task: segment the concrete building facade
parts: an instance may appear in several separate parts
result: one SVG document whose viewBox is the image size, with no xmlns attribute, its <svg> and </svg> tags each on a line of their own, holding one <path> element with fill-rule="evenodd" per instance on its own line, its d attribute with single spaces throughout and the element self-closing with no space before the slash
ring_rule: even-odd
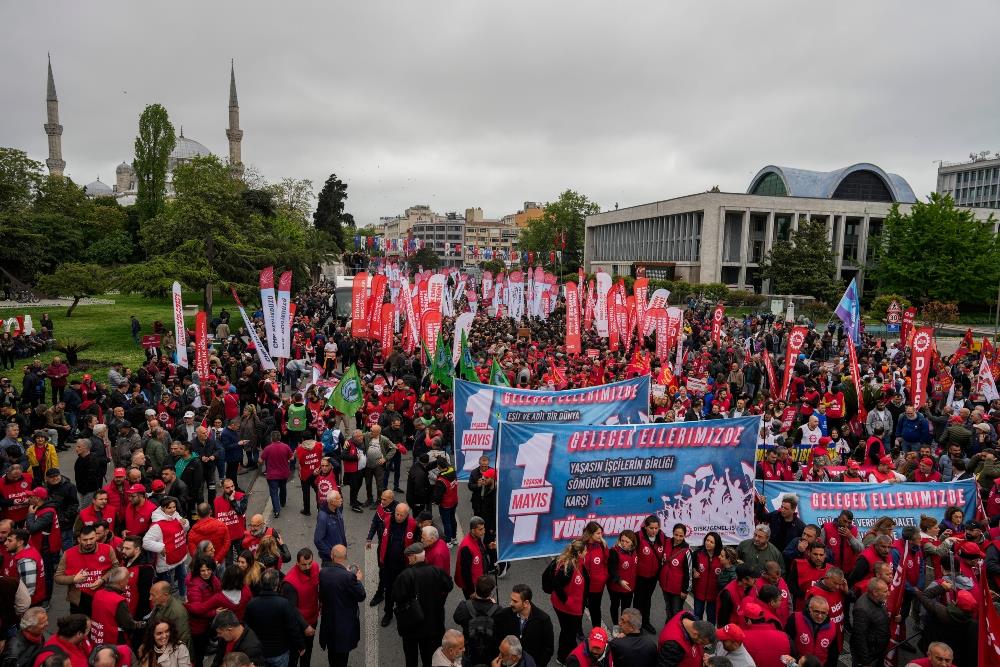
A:
<svg viewBox="0 0 1000 667">
<path fill-rule="evenodd" d="M 803 220 L 820 220 L 825 224 L 840 278 L 848 280 L 855 277 L 863 284 L 865 263 L 873 257 L 869 239 L 880 232 L 884 220 L 895 202 L 906 213 L 917 199 L 904 179 L 865 162 L 829 173 L 769 166 L 757 173 L 746 193 L 708 192 L 679 197 L 587 216 L 584 255 L 587 272 L 602 268 L 612 274 L 634 275 L 637 265 L 644 265 L 649 276 L 699 283 L 720 282 L 733 285 L 752 286 L 755 292 L 769 291 L 760 274 L 761 263 L 776 241 L 787 240 Z M 976 209 L 976 217 L 985 221 L 993 211 Z"/>
<path fill-rule="evenodd" d="M 1000 153 L 984 153 L 972 155 L 970 160 L 965 162 L 942 162 L 939 167 L 937 177 L 937 193 L 950 195 L 957 205 L 975 208 L 1000 208 Z"/>
</svg>

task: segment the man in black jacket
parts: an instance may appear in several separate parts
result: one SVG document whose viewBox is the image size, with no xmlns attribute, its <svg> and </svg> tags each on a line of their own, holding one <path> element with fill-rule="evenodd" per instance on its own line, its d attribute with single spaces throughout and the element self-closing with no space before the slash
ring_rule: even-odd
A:
<svg viewBox="0 0 1000 667">
<path fill-rule="evenodd" d="M 405 498 L 415 517 L 426 509 L 430 510 L 431 490 L 428 472 L 430 464 L 428 454 L 421 454 L 418 459 L 411 467 L 408 474 Z"/>
<path fill-rule="evenodd" d="M 56 507 L 60 526 L 71 526 L 75 520 L 76 516 L 79 511 L 79 500 L 77 487 L 62 474 L 59 468 L 50 468 L 45 475 L 45 485 L 50 499 Z M 62 534 L 63 550 L 70 548 L 73 544 L 72 531 L 64 530 Z"/>
<path fill-rule="evenodd" d="M 476 583 L 475 591 L 469 599 L 460 602 L 453 613 L 453 620 L 461 626 L 465 641 L 465 655 L 472 665 L 489 664 L 498 652 L 501 636 L 495 632 L 495 616 L 501 609 L 492 597 L 496 586 L 493 576 L 481 575 Z M 487 633 L 473 632 L 470 623 L 474 618 L 484 617 L 492 620 L 494 629 L 491 637 Z"/>
<path fill-rule="evenodd" d="M 78 492 L 86 498 L 102 487 L 106 470 L 106 464 L 96 455 L 92 453 L 89 439 L 79 439 L 75 447 L 77 458 L 74 464 L 74 473 Z"/>
<path fill-rule="evenodd" d="M 247 606 L 244 619 L 247 625 L 260 640 L 265 659 L 280 659 L 284 655 L 287 665 L 287 657 L 293 650 L 302 656 L 305 648 L 303 637 L 309 627 L 297 609 L 284 597 L 278 593 L 281 575 L 276 569 L 268 568 L 261 576 L 260 584 L 262 589 L 259 595 L 253 597 Z"/>
<path fill-rule="evenodd" d="M 548 614 L 533 604 L 531 588 L 524 584 L 517 584 L 512 587 L 510 595 L 510 606 L 503 609 L 496 614 L 495 621 L 494 635 L 501 638 L 510 635 L 518 637 L 523 647 L 524 652 L 532 657 L 537 665 L 543 666 L 548 664 L 554 653 L 554 632 L 552 622 Z"/>
<path fill-rule="evenodd" d="M 190 443 L 175 441 L 170 446 L 171 459 L 170 466 L 174 469 L 177 476 L 186 485 L 188 494 L 186 511 L 190 511 L 203 501 L 204 474 L 202 461 L 198 455 L 192 451 Z"/>
<path fill-rule="evenodd" d="M 427 563 L 424 559 L 424 546 L 418 542 L 407 547 L 404 551 L 409 565 L 396 579 L 392 589 L 392 595 L 398 609 L 397 620 L 397 630 L 402 638 L 406 667 L 417 667 L 418 656 L 423 665 L 430 665 L 432 656 L 439 644 L 445 629 L 444 620 L 444 605 L 448 594 L 453 587 L 453 581 L 442 570 Z M 415 613 L 409 609 L 415 604 L 421 610 Z M 416 621 L 417 615 L 423 618 Z"/>
<path fill-rule="evenodd" d="M 609 647 L 615 663 L 632 667 L 651 667 L 656 664 L 658 654 L 656 639 L 654 635 L 642 632 L 642 614 L 633 607 L 622 610 L 619 623 L 620 633 L 611 640 Z"/>
<path fill-rule="evenodd" d="M 235 614 L 227 609 L 218 613 L 212 623 L 212 628 L 217 634 L 220 640 L 218 649 L 213 660 L 212 667 L 221 667 L 226 654 L 239 652 L 248 656 L 254 665 L 265 665 L 265 659 L 261 642 L 251 628 L 240 623 Z M 228 652 L 227 647 L 232 643 L 232 649 Z"/>
<path fill-rule="evenodd" d="M 882 664 L 889 642 L 889 616 L 885 606 L 888 595 L 888 585 L 880 579 L 874 578 L 869 581 L 867 593 L 861 597 L 853 607 L 853 630 L 850 636 L 852 667 L 872 667 Z"/>
<path fill-rule="evenodd" d="M 360 621 L 359 604 L 364 601 L 366 594 L 363 584 L 363 574 L 360 570 L 351 572 L 347 567 L 347 549 L 342 545 L 333 546 L 331 554 L 332 565 L 321 569 L 319 577 L 319 594 L 322 610 L 319 633 L 319 644 L 321 649 L 328 651 L 329 663 L 332 667 L 347 667 L 350 653 L 360 642 Z"/>
</svg>

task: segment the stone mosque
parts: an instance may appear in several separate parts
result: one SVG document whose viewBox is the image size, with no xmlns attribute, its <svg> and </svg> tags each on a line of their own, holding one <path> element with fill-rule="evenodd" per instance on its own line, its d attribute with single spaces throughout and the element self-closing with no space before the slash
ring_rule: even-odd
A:
<svg viewBox="0 0 1000 667">
<path fill-rule="evenodd" d="M 43 128 L 48 138 L 48 158 L 45 163 L 51 176 L 63 176 L 66 164 L 62 157 L 61 138 L 64 128 L 59 122 L 58 102 L 51 63 L 49 58 L 46 102 L 48 119 Z M 99 178 L 83 187 L 88 197 L 113 197 L 123 206 L 135 204 L 137 192 L 137 180 L 132 164 L 124 161 L 115 168 L 115 183 L 109 186 Z M 236 88 L 234 64 L 231 62 L 231 69 L 228 113 L 229 125 L 225 132 L 228 140 L 230 170 L 235 178 L 242 178 L 244 171 L 241 155 L 241 145 L 243 134 L 239 124 L 239 108 Z M 185 136 L 181 127 L 168 161 L 167 194 L 172 194 L 172 173 L 175 167 L 201 155 L 210 155 L 211 151 L 202 143 Z"/>
</svg>

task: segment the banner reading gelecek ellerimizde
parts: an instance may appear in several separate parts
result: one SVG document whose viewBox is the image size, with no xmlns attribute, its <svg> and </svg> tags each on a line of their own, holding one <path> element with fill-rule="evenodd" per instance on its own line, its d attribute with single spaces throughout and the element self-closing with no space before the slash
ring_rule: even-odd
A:
<svg viewBox="0 0 1000 667">
<path fill-rule="evenodd" d="M 479 465 L 479 458 L 484 455 L 489 457 L 491 466 L 495 463 L 497 428 L 501 421 L 521 423 L 622 424 L 644 423 L 648 421 L 650 377 L 645 375 L 615 383 L 579 389 L 556 391 L 540 391 L 479 384 L 458 379 L 454 380 L 455 416 L 454 442 L 458 480 L 467 480 L 471 471 Z"/>
<path fill-rule="evenodd" d="M 628 426 L 502 423 L 498 453 L 498 548 L 501 561 L 556 555 L 592 521 L 599 522 L 610 541 L 625 529 L 638 530 L 645 517 L 656 514 L 668 535 L 675 523 L 689 528 L 689 542 L 697 545 L 708 531 L 717 531 L 726 543 L 735 543 L 750 537 L 753 531 L 753 483 L 755 446 L 760 417 Z"/>
</svg>

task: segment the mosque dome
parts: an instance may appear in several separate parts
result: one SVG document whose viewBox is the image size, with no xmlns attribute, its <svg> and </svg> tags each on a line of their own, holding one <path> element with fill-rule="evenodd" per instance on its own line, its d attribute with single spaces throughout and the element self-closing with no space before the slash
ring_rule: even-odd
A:
<svg viewBox="0 0 1000 667">
<path fill-rule="evenodd" d="M 128 163 L 123 161 L 122 163 L 117 166 L 116 170 L 116 174 L 128 174 L 133 172 L 132 166 Z"/>
<path fill-rule="evenodd" d="M 197 156 L 211 155 L 211 151 L 205 146 L 199 142 L 184 136 L 182 130 L 181 133 L 176 139 L 176 144 L 174 149 L 169 156 L 168 165 L 171 170 L 179 163 L 187 162 Z"/>
<path fill-rule="evenodd" d="M 84 189 L 87 195 L 91 197 L 113 196 L 113 191 L 111 187 L 104 183 L 98 178 L 98 179 L 86 185 Z"/>
</svg>

